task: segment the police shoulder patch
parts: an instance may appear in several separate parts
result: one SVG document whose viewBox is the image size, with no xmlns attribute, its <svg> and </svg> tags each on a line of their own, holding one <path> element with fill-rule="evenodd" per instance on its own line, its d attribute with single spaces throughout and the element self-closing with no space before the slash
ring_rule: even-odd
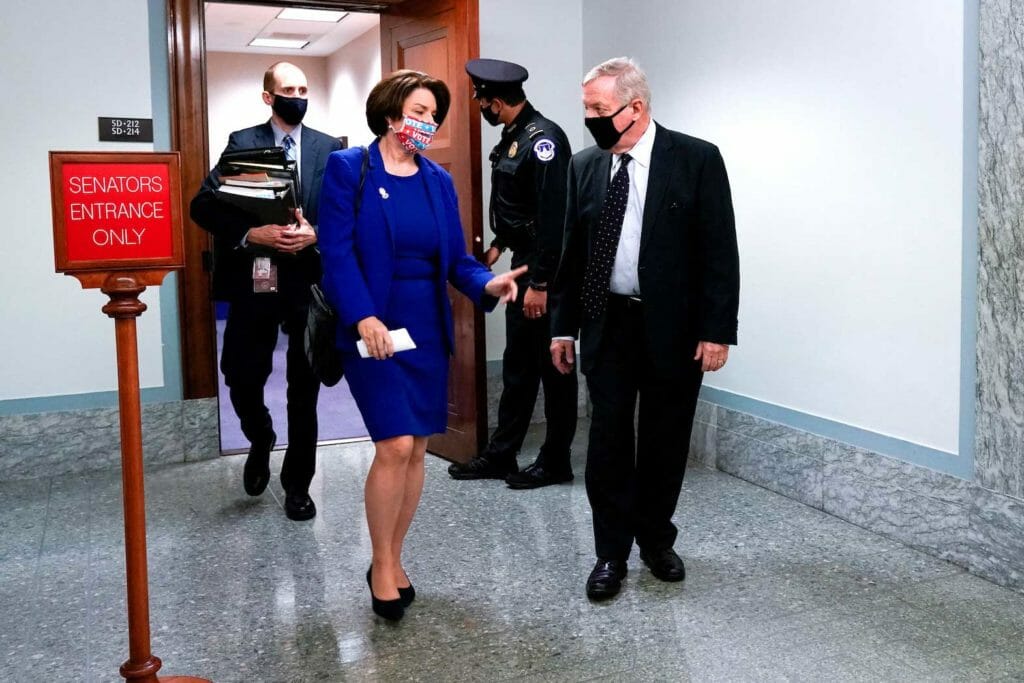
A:
<svg viewBox="0 0 1024 683">
<path fill-rule="evenodd" d="M 534 143 L 533 148 L 533 152 L 537 159 L 542 162 L 548 162 L 555 158 L 556 152 L 556 145 L 550 138 L 541 138 Z"/>
</svg>

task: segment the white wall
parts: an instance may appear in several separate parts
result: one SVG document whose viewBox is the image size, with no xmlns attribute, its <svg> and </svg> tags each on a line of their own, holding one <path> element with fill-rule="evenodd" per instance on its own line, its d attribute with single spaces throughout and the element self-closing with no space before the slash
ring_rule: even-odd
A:
<svg viewBox="0 0 1024 683">
<path fill-rule="evenodd" d="M 372 88 L 381 78 L 380 33 L 376 26 L 355 39 L 330 56 L 327 61 L 328 99 L 331 124 L 337 135 L 347 135 L 349 146 L 367 145 L 375 138 L 367 126 L 365 114 L 365 102 Z"/>
<path fill-rule="evenodd" d="M 278 61 L 289 61 L 303 70 L 306 75 L 309 88 L 309 102 L 304 124 L 333 136 L 337 135 L 328 115 L 327 58 L 297 56 L 288 54 L 276 55 L 211 52 L 207 54 L 207 94 L 211 167 L 216 161 L 226 145 L 229 134 L 236 130 L 269 121 L 271 110 L 262 99 L 264 73 L 269 66 Z"/>
<path fill-rule="evenodd" d="M 731 176 L 741 254 L 740 342 L 725 372 L 705 378 L 710 386 L 952 453 L 958 452 L 963 145 L 963 5 L 954 0 L 718 0 L 651 0 L 626 18 L 619 1 L 586 0 L 583 18 L 585 69 L 613 55 L 630 54 L 647 70 L 653 89 L 655 119 L 668 126 L 719 144 Z"/>
<path fill-rule="evenodd" d="M 479 0 L 480 57 L 501 59 L 518 63 L 526 67 L 530 75 L 524 86 L 528 99 L 543 114 L 560 125 L 566 133 L 575 152 L 592 142 L 584 139 L 583 114 L 579 86 L 583 73 L 582 53 L 583 41 L 581 30 L 582 0 L 564 0 L 556 3 L 545 0 L 522 0 L 512 3 L 495 0 Z M 486 218 L 490 192 L 490 170 L 489 153 L 500 137 L 500 127 L 492 127 L 482 121 L 481 147 L 483 176 L 483 194 L 485 246 L 494 238 Z M 486 355 L 488 360 L 500 360 L 504 349 L 504 314 L 500 310 L 486 316 Z M 500 271 L 508 270 L 510 257 L 507 252 L 493 269 Z"/>
<path fill-rule="evenodd" d="M 4 183 L 3 196 L 6 212 L 2 227 L 4 247 L 0 277 L 0 320 L 5 330 L 0 339 L 0 400 L 87 393 L 117 389 L 113 321 L 99 311 L 108 299 L 97 290 L 82 290 L 76 279 L 54 273 L 54 263 L 47 151 L 152 151 L 152 144 L 98 142 L 97 116 L 152 117 L 147 3 L 137 0 L 104 0 L 86 3 L 75 0 L 49 0 L 43 13 L 37 3 L 22 2 L 6 3 L 0 29 L 0 63 L 4 64 L 5 90 L 11 100 L 0 111 L 0 127 L 7 132 L 5 142 L 9 162 L 16 170 Z M 150 308 L 138 321 L 141 386 L 164 386 L 161 344 L 159 288 L 150 288 L 140 297 Z"/>
</svg>

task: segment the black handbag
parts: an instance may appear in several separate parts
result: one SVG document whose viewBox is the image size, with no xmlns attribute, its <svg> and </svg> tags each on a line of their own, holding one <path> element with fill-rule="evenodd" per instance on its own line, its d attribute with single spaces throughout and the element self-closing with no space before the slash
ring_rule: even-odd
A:
<svg viewBox="0 0 1024 683">
<path fill-rule="evenodd" d="M 337 315 L 327 300 L 320 286 L 314 283 L 310 288 L 311 297 L 309 302 L 304 340 L 305 353 L 312 372 L 323 385 L 330 387 L 336 385 L 343 376 L 344 370 L 341 355 L 336 346 Z M 368 151 L 363 147 L 362 163 L 358 188 L 353 203 L 355 216 L 358 216 L 368 163 Z"/>
<path fill-rule="evenodd" d="M 312 372 L 322 384 L 329 387 L 339 383 L 344 371 L 340 353 L 336 347 L 336 335 L 337 315 L 326 299 L 319 285 L 313 284 L 310 289 L 311 295 L 308 310 L 304 341 L 306 355 Z"/>
</svg>

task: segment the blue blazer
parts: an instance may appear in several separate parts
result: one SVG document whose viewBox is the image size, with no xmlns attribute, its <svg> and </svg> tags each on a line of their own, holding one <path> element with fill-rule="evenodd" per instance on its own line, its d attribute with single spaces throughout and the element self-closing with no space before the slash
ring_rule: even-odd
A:
<svg viewBox="0 0 1024 683">
<path fill-rule="evenodd" d="M 369 315 L 385 319 L 395 264 L 393 231 L 395 216 L 386 196 L 391 185 L 376 141 L 368 147 L 369 161 L 358 218 L 354 214 L 354 198 L 358 187 L 363 157 L 362 147 L 333 152 L 328 158 L 319 205 L 319 245 L 323 268 L 323 290 L 339 316 L 337 343 L 341 350 L 354 351 L 358 335 L 354 326 Z M 423 156 L 417 154 L 416 161 L 425 181 L 430 205 L 423 208 L 424 220 L 436 226 L 442 247 L 436 284 L 438 296 L 443 303 L 445 341 L 450 354 L 454 351 L 454 326 L 447 288 L 449 282 L 472 301 L 488 310 L 492 310 L 498 301 L 484 292 L 484 287 L 494 274 L 467 253 L 454 186 L 448 171 Z"/>
</svg>

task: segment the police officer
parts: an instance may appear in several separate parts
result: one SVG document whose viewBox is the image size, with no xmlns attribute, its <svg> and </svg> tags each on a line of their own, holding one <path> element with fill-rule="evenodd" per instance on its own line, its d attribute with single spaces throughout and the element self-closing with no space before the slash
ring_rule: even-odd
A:
<svg viewBox="0 0 1024 683">
<path fill-rule="evenodd" d="M 563 375 L 554 368 L 550 355 L 550 322 L 547 310 L 547 286 L 557 267 L 561 249 L 566 198 L 567 172 L 571 152 L 567 137 L 558 125 L 542 116 L 527 100 L 522 85 L 529 75 L 525 67 L 501 60 L 475 59 L 466 65 L 483 118 L 492 126 L 503 125 L 501 139 L 491 152 L 490 223 L 494 238 L 484 256 L 485 264 L 492 266 L 506 249 L 512 251 L 512 268 L 528 264 L 528 271 L 519 282 L 519 298 L 506 307 L 506 345 L 503 357 L 503 390 L 499 405 L 498 424 L 485 450 L 466 464 L 452 464 L 448 471 L 454 479 L 504 478 L 511 488 L 526 489 L 571 481 L 570 446 L 576 429 L 578 388 L 576 374 Z M 535 462 L 519 472 L 516 458 L 529 426 L 541 381 L 545 398 L 546 437 Z"/>
</svg>

